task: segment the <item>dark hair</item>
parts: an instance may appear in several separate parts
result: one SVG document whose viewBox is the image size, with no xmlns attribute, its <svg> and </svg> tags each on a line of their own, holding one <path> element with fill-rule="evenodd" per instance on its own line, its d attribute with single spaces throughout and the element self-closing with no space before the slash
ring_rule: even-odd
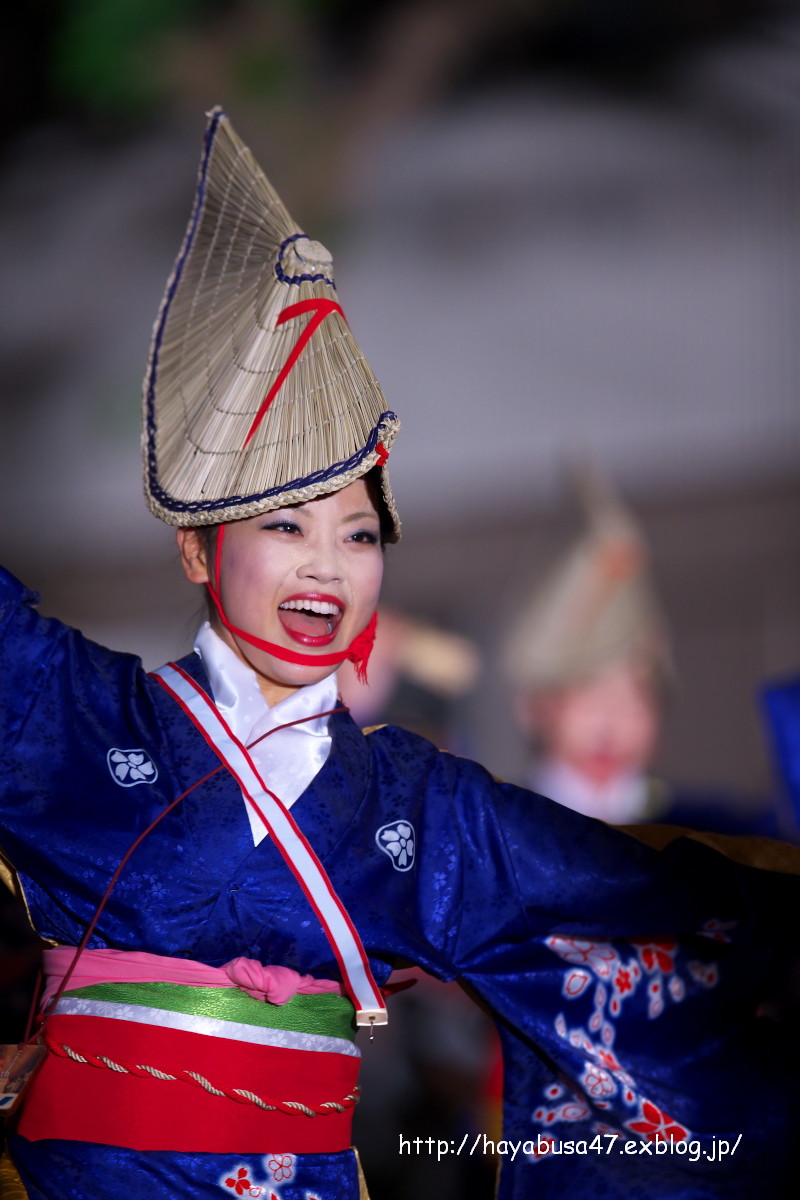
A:
<svg viewBox="0 0 800 1200">
<path fill-rule="evenodd" d="M 197 534 L 199 538 L 206 555 L 207 568 L 210 574 L 216 552 L 218 533 L 220 528 L 220 524 L 197 526 Z"/>
<path fill-rule="evenodd" d="M 377 513 L 379 520 L 381 546 L 384 547 L 388 543 L 396 541 L 395 526 L 383 493 L 381 467 L 373 466 L 363 477 L 369 498 Z"/>
</svg>

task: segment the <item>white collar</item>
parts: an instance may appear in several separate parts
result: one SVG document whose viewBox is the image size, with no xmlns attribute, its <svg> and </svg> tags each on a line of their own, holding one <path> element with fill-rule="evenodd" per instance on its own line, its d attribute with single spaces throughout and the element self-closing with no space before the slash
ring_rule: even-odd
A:
<svg viewBox="0 0 800 1200">
<path fill-rule="evenodd" d="M 277 727 L 314 714 L 328 712 L 337 706 L 338 688 L 335 672 L 315 684 L 306 685 L 271 707 L 267 703 L 259 687 L 256 674 L 218 635 L 206 621 L 196 635 L 194 648 L 200 657 L 209 680 L 215 704 L 226 719 L 237 739 L 247 746 L 271 730 L 278 730 L 274 735 L 261 741 L 252 750 L 253 759 L 265 782 L 289 808 L 301 794 L 328 758 L 331 744 L 328 716 L 317 716 L 284 730 Z M 245 805 L 256 845 L 266 832 L 250 805 Z"/>
<path fill-rule="evenodd" d="M 315 684 L 306 685 L 271 707 L 267 703 L 259 686 L 255 671 L 239 658 L 206 621 L 199 630 L 193 648 L 199 654 L 210 683 L 215 703 L 232 725 L 234 734 L 246 744 L 257 725 L 261 733 L 311 713 L 323 713 L 337 706 L 338 686 L 335 672 Z M 327 733 L 328 717 L 321 717 L 302 724 L 303 731 L 318 735 Z"/>
</svg>

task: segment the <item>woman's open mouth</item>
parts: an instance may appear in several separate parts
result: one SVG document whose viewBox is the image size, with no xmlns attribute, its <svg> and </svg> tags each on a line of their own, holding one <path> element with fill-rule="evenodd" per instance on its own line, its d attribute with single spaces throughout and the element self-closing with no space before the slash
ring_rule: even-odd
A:
<svg viewBox="0 0 800 1200">
<path fill-rule="evenodd" d="M 333 642 L 344 612 L 344 605 L 336 597 L 314 593 L 292 596 L 281 603 L 278 610 L 279 619 L 283 628 L 294 641 L 305 646 L 326 646 Z"/>
</svg>

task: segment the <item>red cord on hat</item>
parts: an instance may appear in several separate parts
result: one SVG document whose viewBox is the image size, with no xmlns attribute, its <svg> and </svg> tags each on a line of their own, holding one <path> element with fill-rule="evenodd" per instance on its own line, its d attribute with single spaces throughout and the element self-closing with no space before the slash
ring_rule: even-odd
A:
<svg viewBox="0 0 800 1200">
<path fill-rule="evenodd" d="M 324 320 L 333 313 L 337 313 L 346 322 L 343 310 L 336 302 L 325 298 L 314 298 L 298 302 L 285 308 L 279 315 L 276 321 L 276 328 L 295 317 L 310 312 L 314 314 L 300 334 L 297 341 L 258 410 L 246 437 L 242 449 L 246 447 L 253 436 L 280 389 L 315 331 Z"/>
</svg>

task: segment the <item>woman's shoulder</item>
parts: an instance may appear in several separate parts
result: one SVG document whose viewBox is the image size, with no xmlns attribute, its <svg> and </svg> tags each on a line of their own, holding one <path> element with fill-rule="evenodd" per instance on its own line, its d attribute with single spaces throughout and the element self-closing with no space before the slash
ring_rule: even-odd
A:
<svg viewBox="0 0 800 1200">
<path fill-rule="evenodd" d="M 361 731 L 366 740 L 371 753 L 375 757 L 396 760 L 410 758 L 418 760 L 428 764 L 447 755 L 447 751 L 441 749 L 428 739 L 420 734 L 397 725 L 387 723 L 365 727 Z"/>
<path fill-rule="evenodd" d="M 422 786 L 427 790 L 446 791 L 454 795 L 472 796 L 485 801 L 499 782 L 478 762 L 442 747 L 420 734 L 396 725 L 387 724 L 368 727 L 362 731 L 369 749 L 371 760 L 379 775 L 401 776 Z"/>
</svg>

